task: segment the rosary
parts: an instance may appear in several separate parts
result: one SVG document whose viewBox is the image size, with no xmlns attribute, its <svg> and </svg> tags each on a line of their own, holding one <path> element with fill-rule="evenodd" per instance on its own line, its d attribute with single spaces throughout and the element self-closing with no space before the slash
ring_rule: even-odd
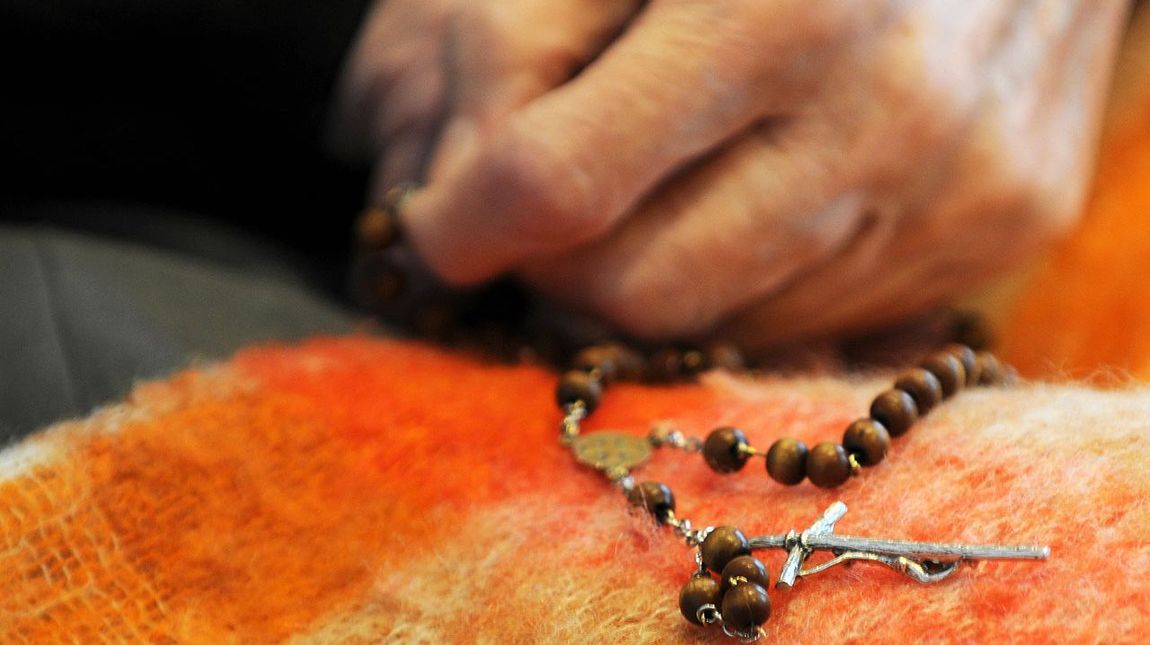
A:
<svg viewBox="0 0 1150 645">
<path fill-rule="evenodd" d="M 949 346 L 898 377 L 893 387 L 874 398 L 869 415 L 848 425 L 841 444 L 827 441 L 810 448 L 796 438 L 778 438 L 765 453 L 750 445 L 741 429 L 726 426 L 714 430 L 701 440 L 664 425 L 655 426 L 647 438 L 614 432 L 581 433 L 581 424 L 599 405 L 604 384 L 636 372 L 619 366 L 640 364 L 643 358 L 621 345 L 592 346 L 577 355 L 573 368 L 560 378 L 555 396 L 563 415 L 560 425 L 561 438 L 578 462 L 599 470 L 624 493 L 630 503 L 644 509 L 695 550 L 696 570 L 680 591 L 679 608 L 685 619 L 697 625 L 719 624 L 727 635 L 749 642 L 759 639 L 771 611 L 769 570 L 752 552 L 771 548 L 788 552 L 776 581 L 776 588 L 791 589 L 798 579 L 853 561 L 875 562 L 923 583 L 939 582 L 952 574 L 963 560 L 1041 560 L 1049 557 L 1049 547 L 946 544 L 834 535 L 835 523 L 848 512 L 845 503 L 835 502 L 805 530 L 750 538 L 733 526 L 694 528 L 690 520 L 675 516 L 675 498 L 669 486 L 652 480 L 636 483 L 630 471 L 648 460 L 654 448 L 666 446 L 702 455 L 706 465 L 719 474 L 740 471 L 751 457 L 764 456 L 767 475 L 783 485 L 796 485 L 807 479 L 821 488 L 834 488 L 884 459 L 893 438 L 907 433 L 919 417 L 966 387 L 1004 384 L 1012 377 L 993 355 L 956 344 Z M 808 568 L 803 566 L 814 551 L 829 551 L 833 558 Z"/>
<path fill-rule="evenodd" d="M 833 528 L 848 510 L 844 502 L 835 502 L 805 530 L 749 537 L 733 525 L 695 528 L 690 520 L 675 515 L 675 497 L 669 485 L 654 481 L 637 482 L 631 473 L 662 447 L 700 455 L 708 467 L 723 475 L 741 470 L 751 458 L 763 457 L 768 477 L 783 485 L 799 485 L 805 478 L 820 488 L 834 488 L 884 460 L 893 439 L 906 434 L 919 418 L 968 387 L 1008 385 L 1013 373 L 992 354 L 958 344 L 949 345 L 898 376 L 892 387 L 876 396 L 867 415 L 848 425 L 840 443 L 826 441 L 809 448 L 796 438 L 779 438 L 765 452 L 750 445 L 743 430 L 733 427 L 716 428 L 704 439 L 689 437 L 668 424 L 657 424 L 646 437 L 607 431 L 583 433 L 582 423 L 600 406 L 606 385 L 636 379 L 661 382 L 711 369 L 741 370 L 743 357 L 733 346 L 717 343 L 690 351 L 664 350 L 648 356 L 620 343 L 597 343 L 578 351 L 557 383 L 556 401 L 561 413 L 560 438 L 580 464 L 599 470 L 633 505 L 642 508 L 695 551 L 695 569 L 679 593 L 679 609 L 686 620 L 699 626 L 718 625 L 726 635 L 748 642 L 759 640 L 771 612 L 770 573 L 754 551 L 779 548 L 787 553 L 775 583 L 777 589 L 792 589 L 798 580 L 856 560 L 885 566 L 922 583 L 934 583 L 950 577 L 964 560 L 1044 560 L 1051 554 L 1047 546 L 964 545 L 836 535 Z M 366 210 L 357 224 L 357 252 L 351 282 L 357 301 L 374 312 L 436 340 L 448 339 L 454 324 L 470 324 L 472 329 L 491 330 L 483 312 L 506 310 L 508 301 L 519 303 L 523 298 L 514 288 L 500 283 L 467 293 L 450 292 L 438 282 L 403 243 L 398 214 L 413 187 L 392 189 L 383 207 Z M 495 341 L 485 332 L 487 348 L 532 343 L 531 323 L 519 318 L 514 333 L 503 327 Z M 811 566 L 804 566 L 815 551 L 829 552 L 832 558 Z M 536 344 L 537 351 L 554 360 L 559 351 Z"/>
</svg>

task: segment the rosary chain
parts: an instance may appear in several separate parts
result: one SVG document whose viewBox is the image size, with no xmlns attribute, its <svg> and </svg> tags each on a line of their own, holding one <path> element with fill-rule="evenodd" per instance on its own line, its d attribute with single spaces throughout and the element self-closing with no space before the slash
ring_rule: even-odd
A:
<svg viewBox="0 0 1150 645">
<path fill-rule="evenodd" d="M 587 410 L 586 405 L 583 401 L 579 400 L 565 406 L 564 415 L 560 423 L 561 440 L 565 444 L 570 444 L 581 432 L 581 422 L 587 417 Z"/>
<path fill-rule="evenodd" d="M 649 442 L 655 447 L 661 447 L 666 446 L 681 450 L 688 453 L 699 453 L 703 450 L 704 441 L 700 438 L 692 436 L 687 436 L 670 421 L 662 421 L 654 424 L 648 435 Z"/>
</svg>

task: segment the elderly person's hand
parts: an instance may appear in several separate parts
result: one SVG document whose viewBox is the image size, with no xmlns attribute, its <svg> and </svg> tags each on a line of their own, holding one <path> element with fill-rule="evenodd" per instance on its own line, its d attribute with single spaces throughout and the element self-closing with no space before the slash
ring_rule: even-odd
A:
<svg viewBox="0 0 1150 645">
<path fill-rule="evenodd" d="M 412 179 L 427 184 L 405 210 L 405 223 L 421 256 L 451 283 L 475 283 L 508 271 L 560 302 L 593 313 L 642 338 L 724 335 L 753 349 L 793 338 L 862 329 L 894 321 L 940 303 L 1026 256 L 1075 219 L 1089 178 L 1100 110 L 1127 0 L 839 0 L 487 0 L 387 0 L 375 10 L 352 57 L 342 92 L 345 134 L 368 144 L 379 156 L 377 195 L 393 183 Z"/>
</svg>

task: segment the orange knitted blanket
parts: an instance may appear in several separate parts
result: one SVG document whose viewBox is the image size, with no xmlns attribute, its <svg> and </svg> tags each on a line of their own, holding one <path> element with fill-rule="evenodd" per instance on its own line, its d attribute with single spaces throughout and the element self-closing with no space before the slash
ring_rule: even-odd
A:
<svg viewBox="0 0 1150 645">
<path fill-rule="evenodd" d="M 416 343 L 354 337 L 246 350 L 224 365 L 199 368 L 138 388 L 127 402 L 57 426 L 0 453 L 0 642 L 363 642 L 721 642 L 725 636 L 687 624 L 678 614 L 676 592 L 693 571 L 692 552 L 633 509 L 595 473 L 577 466 L 557 440 L 553 375 L 537 367 L 493 365 Z M 851 506 L 838 532 L 920 540 L 1050 544 L 1053 556 L 1046 563 L 985 563 L 969 566 L 938 585 L 920 586 L 890 571 L 861 564 L 812 576 L 790 591 L 771 589 L 774 612 L 765 629 L 775 642 L 848 642 L 1143 642 L 1150 630 L 1150 389 L 1129 383 L 1106 390 L 1052 383 L 962 392 L 896 441 L 888 460 L 834 491 L 776 485 L 757 469 L 722 477 L 685 454 L 658 453 L 641 475 L 673 485 L 681 514 L 700 524 L 736 524 L 754 535 L 804 528 L 836 498 Z M 1081 231 L 1030 277 L 1015 304 L 1000 305 L 1007 356 L 1031 375 L 1113 373 L 1150 377 L 1150 224 L 1150 55 L 1131 44 L 1105 142 L 1096 193 Z M 587 430 L 610 428 L 643 435 L 652 421 L 668 419 L 697 436 L 717 425 L 739 425 L 758 446 L 788 434 L 812 443 L 835 438 L 888 383 L 890 376 L 738 378 L 715 373 L 692 386 L 613 386 Z M 770 553 L 765 561 L 776 574 L 783 556 Z M 1133 31 L 1150 43 L 1145 18 Z"/>
<path fill-rule="evenodd" d="M 228 364 L 140 387 L 129 402 L 52 430 L 2 454 L 0 478 L 0 569 L 6 572 L 0 603 L 0 639 L 4 642 L 96 641 L 279 642 L 295 637 L 307 642 L 652 642 L 724 638 L 689 625 L 677 614 L 677 591 L 694 570 L 692 553 L 635 510 L 594 472 L 577 467 L 557 440 L 552 374 L 536 368 L 487 365 L 421 345 L 352 338 L 246 351 Z M 803 528 L 836 498 L 852 507 L 839 532 L 920 540 L 1050 544 L 1054 556 L 1046 563 L 982 563 L 928 588 L 885 570 L 858 565 L 805 579 L 791 592 L 772 590 L 774 613 L 767 632 L 781 642 L 1058 639 L 1119 642 L 1150 632 L 1150 482 L 1145 465 L 1150 449 L 1150 390 L 1104 391 L 1038 384 L 1017 390 L 969 390 L 938 409 L 896 444 L 888 460 L 835 491 L 776 485 L 758 469 L 720 477 L 686 454 L 657 454 L 643 475 L 674 485 L 681 513 L 703 524 L 733 523 L 756 535 Z M 713 373 L 701 385 L 660 388 L 625 385 L 613 387 L 588 429 L 609 427 L 642 434 L 652 419 L 672 419 L 690 433 L 703 434 L 715 423 L 740 425 L 759 446 L 784 433 L 812 442 L 837 438 L 888 379 L 774 378 L 747 381 Z M 783 557 L 769 554 L 765 560 L 776 573 Z"/>
</svg>

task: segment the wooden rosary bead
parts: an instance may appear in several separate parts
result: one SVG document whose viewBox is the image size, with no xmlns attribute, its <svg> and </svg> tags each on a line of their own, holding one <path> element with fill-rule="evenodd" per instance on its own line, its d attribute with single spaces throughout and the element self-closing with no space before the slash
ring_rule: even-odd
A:
<svg viewBox="0 0 1150 645">
<path fill-rule="evenodd" d="M 969 347 L 955 342 L 944 347 L 942 351 L 954 355 L 963 365 L 965 377 L 964 383 L 968 386 L 975 385 L 977 381 L 976 366 L 976 353 Z"/>
<path fill-rule="evenodd" d="M 578 370 L 567 371 L 560 379 L 556 391 L 556 400 L 561 409 L 580 401 L 584 403 L 588 414 L 594 411 L 600 401 L 602 393 L 602 387 L 599 380 L 594 375 Z"/>
<path fill-rule="evenodd" d="M 976 355 L 976 369 L 978 372 L 978 379 L 977 384 L 981 386 L 1003 384 L 1007 379 L 1007 371 L 995 355 L 988 352 L 978 352 Z"/>
<path fill-rule="evenodd" d="M 709 368 L 720 369 L 732 372 L 736 372 L 744 370 L 746 366 L 745 359 L 736 346 L 730 343 L 719 341 L 712 341 L 705 346 L 704 351 Z"/>
<path fill-rule="evenodd" d="M 771 611 L 771 605 L 769 597 L 765 589 L 757 584 L 748 582 L 733 587 L 723 595 L 721 610 L 724 624 L 740 632 L 746 633 L 764 624 L 769 618 Z"/>
<path fill-rule="evenodd" d="M 574 369 L 590 372 L 597 372 L 604 383 L 609 383 L 619 380 L 637 380 L 641 378 L 644 367 L 643 357 L 637 352 L 619 344 L 609 343 L 610 344 L 594 345 L 581 350 L 575 357 L 572 363 Z"/>
<path fill-rule="evenodd" d="M 403 293 L 406 288 L 406 282 L 403 274 L 397 270 L 386 270 L 382 270 L 374 277 L 371 288 L 373 297 L 380 301 L 392 301 L 398 298 Z"/>
<path fill-rule="evenodd" d="M 627 495 L 631 504 L 642 507 L 654 516 L 661 522 L 665 522 L 669 514 L 675 510 L 675 502 L 673 493 L 669 487 L 659 482 L 653 481 L 646 481 L 632 488 Z"/>
<path fill-rule="evenodd" d="M 352 292 L 355 301 L 362 306 L 369 308 L 376 308 L 391 305 L 404 293 L 406 286 L 405 274 L 396 266 L 394 260 L 386 252 L 377 252 L 362 253 L 356 258 L 351 272 Z"/>
<path fill-rule="evenodd" d="M 851 468 L 846 451 L 842 445 L 827 441 L 818 444 L 811 449 L 808 455 L 806 465 L 806 475 L 814 485 L 823 488 L 833 488 L 845 483 L 850 476 Z"/>
<path fill-rule="evenodd" d="M 746 463 L 748 456 L 744 451 L 749 446 L 746 436 L 740 429 L 732 427 L 722 427 L 714 430 L 707 436 L 702 449 L 705 462 L 715 471 L 721 473 L 728 473 L 740 470 Z"/>
<path fill-rule="evenodd" d="M 900 389 L 890 389 L 877 396 L 872 403 L 870 410 L 870 416 L 883 425 L 891 437 L 897 437 L 906 433 L 912 426 L 918 418 L 918 412 L 913 398 L 906 392 Z"/>
<path fill-rule="evenodd" d="M 914 368 L 899 375 L 894 384 L 894 388 L 908 393 L 914 401 L 918 416 L 924 416 L 942 401 L 942 387 L 937 377 L 931 372 L 923 368 Z"/>
<path fill-rule="evenodd" d="M 683 354 L 678 349 L 667 347 L 654 352 L 649 359 L 646 371 L 646 379 L 651 382 L 658 383 L 674 382 L 683 376 Z"/>
<path fill-rule="evenodd" d="M 608 346 L 591 346 L 581 350 L 571 362 L 572 369 L 587 372 L 607 383 L 614 381 L 617 375 L 617 366 L 614 353 Z"/>
<path fill-rule="evenodd" d="M 765 564 L 753 555 L 744 555 L 732 559 L 723 569 L 720 579 L 720 593 L 725 593 L 731 588 L 742 582 L 754 583 L 766 588 L 770 586 L 770 576 L 769 571 Z"/>
<path fill-rule="evenodd" d="M 780 439 L 774 442 L 768 451 L 766 457 L 766 470 L 771 478 L 784 485 L 795 485 L 801 483 L 806 475 L 806 464 L 809 452 L 806 444 L 799 440 L 790 437 Z"/>
<path fill-rule="evenodd" d="M 842 444 L 848 455 L 854 454 L 859 466 L 873 466 L 881 462 L 885 457 L 891 445 L 891 438 L 886 428 L 879 422 L 871 418 L 862 418 L 853 422 L 844 433 Z"/>
<path fill-rule="evenodd" d="M 702 542 L 700 549 L 703 564 L 708 570 L 720 574 L 730 561 L 738 557 L 750 554 L 749 542 L 745 535 L 738 529 L 730 526 L 720 526 L 712 530 Z"/>
<path fill-rule="evenodd" d="M 381 250 L 391 245 L 398 239 L 400 231 L 398 223 L 392 213 L 381 207 L 374 207 L 366 210 L 360 215 L 356 223 L 356 241 L 363 250 L 372 251 Z"/>
<path fill-rule="evenodd" d="M 721 603 L 720 585 L 711 576 L 704 574 L 694 575 L 682 588 L 679 597 L 679 605 L 682 615 L 690 622 L 697 625 L 705 625 L 699 618 L 699 611 L 707 605 L 713 606 L 717 612 Z"/>
<path fill-rule="evenodd" d="M 706 357 L 700 350 L 687 350 L 682 353 L 682 375 L 689 378 L 693 378 L 706 371 L 709 367 Z"/>
<path fill-rule="evenodd" d="M 959 391 L 966 383 L 966 374 L 962 361 L 955 355 L 945 352 L 937 352 L 926 359 L 919 365 L 935 375 L 941 383 L 944 398 L 949 398 Z"/>
</svg>

